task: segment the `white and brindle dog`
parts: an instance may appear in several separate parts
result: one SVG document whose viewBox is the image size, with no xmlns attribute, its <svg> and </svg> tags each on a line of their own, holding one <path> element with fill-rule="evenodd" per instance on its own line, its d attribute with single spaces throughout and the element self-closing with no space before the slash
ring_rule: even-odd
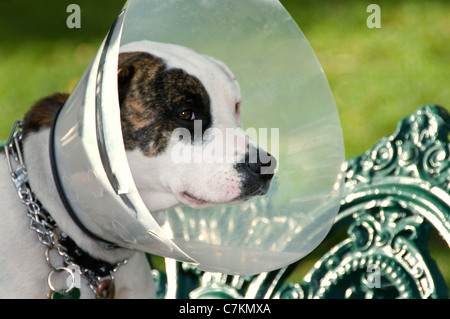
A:
<svg viewBox="0 0 450 319">
<path fill-rule="evenodd" d="M 266 194 L 270 186 L 272 174 L 260 174 L 264 163 L 249 161 L 249 150 L 256 148 L 258 152 L 264 152 L 243 133 L 240 117 L 241 95 L 239 85 L 232 73 L 224 63 L 186 48 L 169 44 L 147 43 L 152 49 L 148 52 L 122 52 L 119 57 L 118 79 L 123 137 L 128 160 L 137 187 L 150 212 L 156 212 L 181 204 L 197 208 L 226 203 L 239 202 L 256 195 Z M 122 266 L 115 275 L 115 296 L 119 298 L 147 298 L 156 297 L 150 268 L 144 253 L 121 248 L 105 249 L 103 244 L 89 236 L 74 222 L 66 211 L 53 181 L 48 149 L 50 128 L 55 114 L 68 98 L 68 94 L 55 94 L 36 103 L 25 116 L 23 122 L 23 152 L 30 186 L 42 204 L 64 233 L 68 235 L 81 250 L 96 259 L 113 264 L 128 257 L 128 263 Z M 46 248 L 38 239 L 36 232 L 30 229 L 30 221 L 13 185 L 4 152 L 0 156 L 0 200 L 1 204 L 0 235 L 0 298 L 45 298 L 49 290 L 47 282 L 49 267 L 44 256 Z M 224 142 L 205 138 L 209 128 L 219 129 L 224 136 L 232 134 L 231 141 L 240 140 L 244 142 L 230 145 L 244 145 L 233 150 L 234 161 L 189 163 L 172 161 L 173 148 L 181 142 L 172 137 L 172 133 L 177 127 L 191 132 L 191 140 L 183 142 L 186 148 L 204 147 L 208 143 Z M 87 284 L 81 281 L 81 298 L 89 298 L 94 296 Z M 195 120 L 201 120 L 202 135 L 194 132 Z"/>
</svg>

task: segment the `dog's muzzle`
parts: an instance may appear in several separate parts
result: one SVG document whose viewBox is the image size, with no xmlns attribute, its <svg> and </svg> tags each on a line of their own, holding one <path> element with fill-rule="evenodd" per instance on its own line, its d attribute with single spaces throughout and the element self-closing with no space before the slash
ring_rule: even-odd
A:
<svg viewBox="0 0 450 319">
<path fill-rule="evenodd" d="M 277 165 L 276 159 L 269 153 L 259 148 L 251 147 L 249 151 L 245 155 L 245 162 L 235 164 L 235 168 L 242 179 L 240 184 L 241 194 L 238 198 L 238 200 L 242 200 L 250 198 L 257 195 L 264 195 L 269 191 L 271 182 Z"/>
</svg>

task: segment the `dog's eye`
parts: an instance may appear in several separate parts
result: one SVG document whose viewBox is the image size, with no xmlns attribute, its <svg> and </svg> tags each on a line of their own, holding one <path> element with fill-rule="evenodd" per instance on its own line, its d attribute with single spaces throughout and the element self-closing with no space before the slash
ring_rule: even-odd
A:
<svg viewBox="0 0 450 319">
<path fill-rule="evenodd" d="M 240 112 L 240 107 L 241 103 L 239 102 L 238 101 L 235 105 L 235 112 L 238 113 Z"/>
<path fill-rule="evenodd" d="M 178 118 L 182 120 L 189 121 L 195 120 L 195 116 L 194 112 L 190 110 L 186 110 L 186 111 L 179 112 L 177 115 Z"/>
</svg>

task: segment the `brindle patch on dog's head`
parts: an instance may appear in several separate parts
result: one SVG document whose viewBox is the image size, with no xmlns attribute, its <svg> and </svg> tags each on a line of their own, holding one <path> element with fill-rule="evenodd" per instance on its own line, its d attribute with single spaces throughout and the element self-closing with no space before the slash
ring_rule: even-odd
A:
<svg viewBox="0 0 450 319">
<path fill-rule="evenodd" d="M 166 148 L 174 129 L 182 127 L 187 128 L 193 138 L 194 120 L 202 120 L 202 131 L 206 130 L 211 125 L 210 99 L 206 90 L 200 81 L 195 77 L 180 69 L 167 67 L 163 60 L 148 53 L 141 52 L 121 53 L 119 57 L 118 83 L 123 135 L 126 150 L 140 148 L 146 156 L 156 156 Z M 192 114 L 193 116 L 186 118 L 185 114 Z"/>
</svg>

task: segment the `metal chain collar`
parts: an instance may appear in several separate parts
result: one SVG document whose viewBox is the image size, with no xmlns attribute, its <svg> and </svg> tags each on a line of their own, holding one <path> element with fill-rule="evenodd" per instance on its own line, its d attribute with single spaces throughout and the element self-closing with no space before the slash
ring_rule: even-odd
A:
<svg viewBox="0 0 450 319">
<path fill-rule="evenodd" d="M 31 219 L 29 227 L 37 233 L 39 241 L 47 247 L 45 257 L 50 269 L 48 280 L 50 291 L 47 297 L 52 298 L 56 297 L 65 298 L 70 297 L 79 298 L 79 290 L 75 286 L 76 279 L 74 271 L 79 269 L 79 274 L 83 277 L 87 279 L 88 283 L 96 298 L 108 299 L 114 297 L 114 275 L 120 266 L 126 263 L 126 258 L 123 262 L 116 263 L 106 276 L 101 276 L 94 270 L 76 264 L 73 257 L 69 256 L 68 249 L 62 244 L 69 239 L 67 235 L 63 233 L 56 223 L 42 206 L 32 190 L 28 182 L 28 175 L 25 167 L 23 155 L 21 150 L 22 132 L 22 123 L 18 120 L 14 125 L 8 141 L 4 148 L 8 166 L 14 186 L 22 203 L 27 206 L 27 216 Z M 54 274 L 64 272 L 68 273 L 72 282 L 68 288 L 57 291 L 53 282 Z M 53 266 L 50 254 L 53 249 L 62 257 L 63 266 Z"/>
</svg>

